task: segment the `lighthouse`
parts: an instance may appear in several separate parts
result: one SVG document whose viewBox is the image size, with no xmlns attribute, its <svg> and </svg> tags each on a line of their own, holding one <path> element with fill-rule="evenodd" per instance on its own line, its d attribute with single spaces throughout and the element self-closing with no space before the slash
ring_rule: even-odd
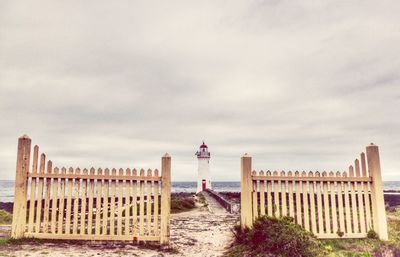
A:
<svg viewBox="0 0 400 257">
<path fill-rule="evenodd" d="M 210 172 L 209 163 L 210 157 L 210 153 L 208 150 L 208 146 L 203 142 L 199 149 L 196 153 L 196 155 L 198 159 L 198 172 L 197 189 L 197 193 L 203 190 L 207 189 L 211 189 L 211 183 Z"/>
</svg>

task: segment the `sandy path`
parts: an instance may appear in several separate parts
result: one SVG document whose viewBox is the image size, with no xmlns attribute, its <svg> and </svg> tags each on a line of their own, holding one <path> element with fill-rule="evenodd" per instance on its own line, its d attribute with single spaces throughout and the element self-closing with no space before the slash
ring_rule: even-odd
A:
<svg viewBox="0 0 400 257">
<path fill-rule="evenodd" d="M 206 199 L 208 203 L 208 207 L 201 207 L 189 212 L 172 215 L 171 222 L 171 241 L 172 251 L 163 251 L 156 249 L 145 249 L 132 244 L 122 243 L 116 243 L 82 242 L 74 244 L 56 242 L 46 243 L 41 242 L 27 243 L 19 245 L 0 246 L 0 256 L 103 256 L 141 256 L 150 257 L 173 256 L 185 256 L 196 257 L 221 256 L 232 239 L 231 228 L 238 222 L 238 217 L 228 213 L 211 197 L 208 194 L 204 193 Z"/>
</svg>

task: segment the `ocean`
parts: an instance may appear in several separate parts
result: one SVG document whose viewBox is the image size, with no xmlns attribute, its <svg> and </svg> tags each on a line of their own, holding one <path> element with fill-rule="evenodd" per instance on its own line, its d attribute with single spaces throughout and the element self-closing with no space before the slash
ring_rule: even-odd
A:
<svg viewBox="0 0 400 257">
<path fill-rule="evenodd" d="M 12 202 L 14 194 L 14 181 L 10 180 L 0 180 L 0 202 Z M 212 187 L 215 191 L 222 192 L 240 192 L 240 181 L 234 181 L 232 182 L 212 182 Z M 172 192 L 196 192 L 196 182 L 180 182 L 172 181 Z M 396 191 L 400 191 L 400 181 L 384 181 L 384 190 L 387 191 L 391 190 Z"/>
</svg>

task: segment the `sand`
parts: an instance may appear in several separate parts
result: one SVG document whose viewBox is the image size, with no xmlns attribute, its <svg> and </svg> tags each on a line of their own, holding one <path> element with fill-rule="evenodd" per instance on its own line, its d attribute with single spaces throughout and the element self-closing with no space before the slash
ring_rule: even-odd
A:
<svg viewBox="0 0 400 257">
<path fill-rule="evenodd" d="M 49 242 L 38 241 L 16 245 L 0 246 L 0 256 L 105 256 L 143 256 L 147 257 L 166 256 L 222 256 L 233 240 L 232 228 L 238 221 L 240 217 L 227 212 L 212 198 L 206 194 L 204 194 L 208 203 L 208 207 L 199 207 L 191 211 L 178 214 L 173 214 L 171 218 L 171 249 L 149 249 L 139 246 L 129 243 L 78 242 L 74 243 L 53 241 Z"/>
</svg>

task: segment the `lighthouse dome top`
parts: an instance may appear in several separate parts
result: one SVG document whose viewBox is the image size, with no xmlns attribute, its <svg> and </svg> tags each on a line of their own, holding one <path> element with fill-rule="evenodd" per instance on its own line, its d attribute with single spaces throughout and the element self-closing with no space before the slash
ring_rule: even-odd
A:
<svg viewBox="0 0 400 257">
<path fill-rule="evenodd" d="M 196 156 L 199 158 L 208 158 L 209 160 L 210 156 L 210 152 L 208 151 L 208 147 L 204 142 L 203 140 L 203 143 L 200 145 L 200 149 L 196 152 Z"/>
<path fill-rule="evenodd" d="M 200 144 L 200 148 L 207 148 L 209 147 L 205 144 L 204 140 L 201 146 Z"/>
</svg>

